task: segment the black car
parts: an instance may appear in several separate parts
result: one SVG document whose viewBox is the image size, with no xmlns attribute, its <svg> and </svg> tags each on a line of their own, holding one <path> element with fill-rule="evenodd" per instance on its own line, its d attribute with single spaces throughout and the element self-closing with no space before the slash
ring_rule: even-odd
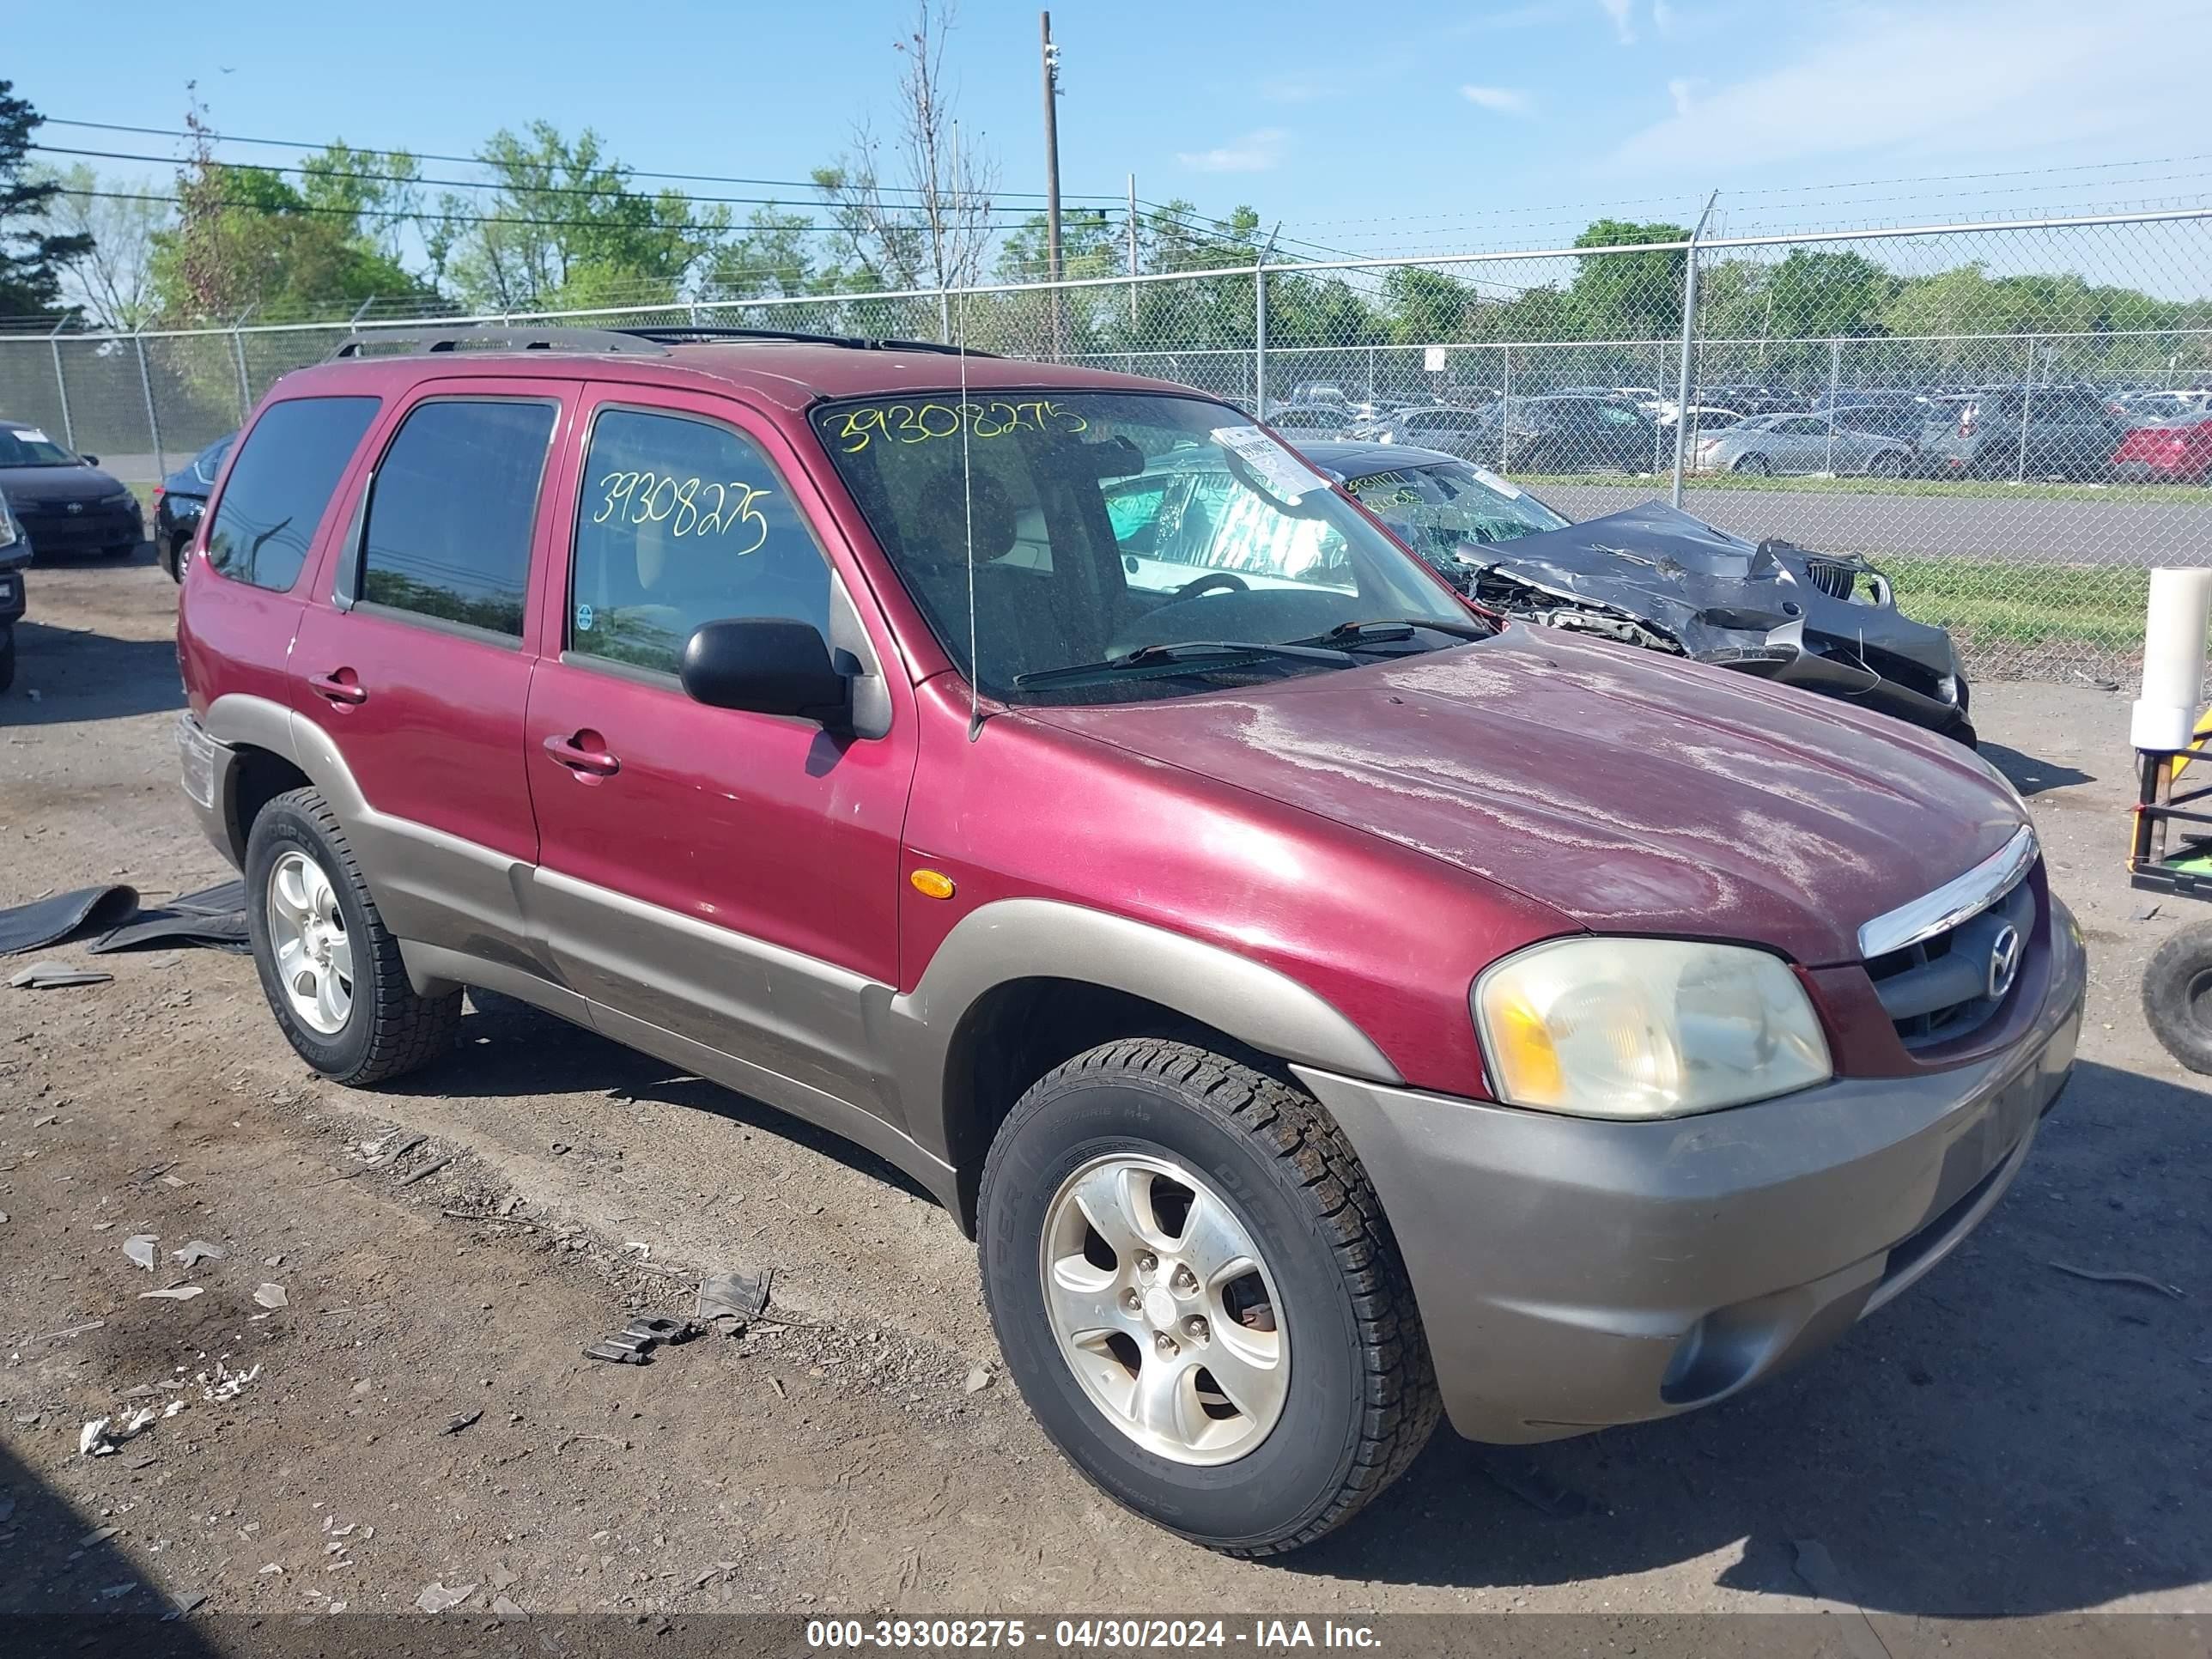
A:
<svg viewBox="0 0 2212 1659">
<path fill-rule="evenodd" d="M 1534 623 L 1580 631 L 1819 691 L 1903 719 L 1973 746 L 1967 688 L 1946 630 L 1904 617 L 1881 572 L 1856 556 L 1814 553 L 1774 538 L 1752 544 L 1656 501 L 1576 525 L 1499 476 L 1443 453 L 1393 445 L 1343 442 L 1302 445 L 1300 452 L 1383 521 L 1403 543 L 1486 609 Z"/>
<path fill-rule="evenodd" d="M 97 467 L 97 457 L 75 454 L 30 423 L 0 419 L 0 492 L 4 492 L 18 527 L 35 556 L 88 551 L 119 557 L 134 551 L 143 538 L 143 516 L 137 498 L 123 483 Z"/>
<path fill-rule="evenodd" d="M 15 624 L 25 613 L 27 600 L 23 568 L 29 562 L 32 551 L 12 516 L 3 494 L 0 495 L 0 693 L 11 686 L 15 671 Z"/>
<path fill-rule="evenodd" d="M 222 461 L 237 435 L 234 431 L 215 441 L 182 467 L 165 477 L 155 489 L 155 540 L 159 561 L 173 579 L 180 581 L 185 563 Z"/>
</svg>

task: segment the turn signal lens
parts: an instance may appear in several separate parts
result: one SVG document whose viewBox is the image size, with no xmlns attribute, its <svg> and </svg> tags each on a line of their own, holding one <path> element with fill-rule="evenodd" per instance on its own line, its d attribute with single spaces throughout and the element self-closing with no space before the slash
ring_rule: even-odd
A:
<svg viewBox="0 0 2212 1659">
<path fill-rule="evenodd" d="M 954 884 L 949 877 L 933 869 L 918 869 L 910 873 L 910 884 L 918 892 L 929 898 L 940 900 L 951 898 L 955 890 Z"/>
</svg>

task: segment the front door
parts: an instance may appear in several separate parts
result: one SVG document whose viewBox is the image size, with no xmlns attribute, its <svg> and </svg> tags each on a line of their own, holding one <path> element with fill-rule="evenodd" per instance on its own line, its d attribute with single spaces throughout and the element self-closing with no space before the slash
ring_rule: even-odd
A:
<svg viewBox="0 0 2212 1659">
<path fill-rule="evenodd" d="M 577 388 L 542 380 L 488 380 L 438 381 L 434 393 L 401 410 L 370 441 L 380 449 L 325 591 L 311 596 L 292 655 L 296 704 L 335 750 L 362 799 L 346 813 L 355 850 L 377 892 L 386 924 L 401 937 L 536 971 L 520 903 L 517 874 L 536 859 L 537 838 L 523 761 L 523 721 L 536 645 L 530 597 L 541 486 L 553 440 Z"/>
<path fill-rule="evenodd" d="M 900 834 L 915 752 L 909 688 L 886 685 L 878 665 L 897 660 L 851 602 L 866 590 L 836 568 L 816 526 L 829 523 L 812 484 L 778 433 L 731 400 L 704 395 L 639 409 L 610 386 L 593 390 L 574 489 L 564 493 L 566 592 L 546 606 L 547 653 L 532 684 L 525 748 L 541 845 L 533 902 L 544 947 L 569 985 L 611 1011 L 611 1033 L 653 1048 L 626 1019 L 704 1045 L 767 1074 L 756 1091 L 793 1105 L 775 1079 L 890 1115 L 866 1014 L 896 981 Z M 743 616 L 796 618 L 813 624 L 874 681 L 872 735 L 834 734 L 807 720 L 708 708 L 689 700 L 677 677 L 684 641 L 702 622 Z"/>
</svg>

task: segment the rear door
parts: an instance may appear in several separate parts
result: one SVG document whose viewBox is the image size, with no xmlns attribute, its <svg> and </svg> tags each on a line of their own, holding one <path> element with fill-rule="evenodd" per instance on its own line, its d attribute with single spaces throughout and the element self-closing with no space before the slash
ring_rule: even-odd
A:
<svg viewBox="0 0 2212 1659">
<path fill-rule="evenodd" d="M 747 1086 L 775 1103 L 836 1122 L 835 1101 L 889 1113 L 866 1011 L 896 983 L 901 830 L 917 750 L 910 688 L 880 667 L 897 659 L 801 460 L 775 428 L 731 398 L 655 391 L 649 408 L 629 389 L 603 386 L 590 392 L 576 489 L 560 505 L 564 527 L 554 567 L 567 580 L 543 617 L 546 656 L 532 682 L 524 748 L 542 847 L 532 891 L 544 946 L 568 983 L 600 1004 L 609 1034 L 666 1053 L 655 1032 L 670 1032 L 755 1068 Z M 743 616 L 797 618 L 817 627 L 860 675 L 856 732 L 840 735 L 807 720 L 705 707 L 687 698 L 677 676 L 684 641 L 702 622 Z"/>
<path fill-rule="evenodd" d="M 537 858 L 538 841 L 523 761 L 523 718 L 538 647 L 532 594 L 533 547 L 546 531 L 538 507 L 553 441 L 577 398 L 577 388 L 540 379 L 439 380 L 396 410 L 377 436 L 376 462 L 360 489 L 328 589 L 308 605 L 293 659 L 301 706 L 343 761 L 362 799 L 355 812 L 340 810 L 389 925 L 402 938 L 538 972 L 521 914 L 522 874 Z"/>
</svg>

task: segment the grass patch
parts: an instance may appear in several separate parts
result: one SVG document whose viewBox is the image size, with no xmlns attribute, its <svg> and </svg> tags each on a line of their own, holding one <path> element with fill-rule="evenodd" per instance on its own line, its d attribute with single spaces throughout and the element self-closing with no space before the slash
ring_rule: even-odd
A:
<svg viewBox="0 0 2212 1659">
<path fill-rule="evenodd" d="M 1854 495 L 1955 499 L 2121 503 L 2166 503 L 2212 507 L 2212 488 L 2174 484 L 2108 485 L 2031 481 L 2021 484 L 1999 481 L 1857 477 L 1779 477 L 1732 474 L 1692 474 L 1685 478 L 1685 506 L 1689 507 L 1692 496 L 1718 493 Z M 1546 489 L 1606 487 L 1627 489 L 1649 489 L 1662 495 L 1671 484 L 1671 475 L 1583 473 L 1561 475 L 1510 475 L 1514 483 L 1540 495 Z"/>
<path fill-rule="evenodd" d="M 1966 641 L 2039 645 L 2067 641 L 2123 653 L 2140 649 L 2146 613 L 2149 572 L 2142 568 L 2021 562 L 1966 558 L 1875 557 L 1872 561 L 1891 578 L 1899 608 L 1914 619 L 1945 626 Z"/>
</svg>

